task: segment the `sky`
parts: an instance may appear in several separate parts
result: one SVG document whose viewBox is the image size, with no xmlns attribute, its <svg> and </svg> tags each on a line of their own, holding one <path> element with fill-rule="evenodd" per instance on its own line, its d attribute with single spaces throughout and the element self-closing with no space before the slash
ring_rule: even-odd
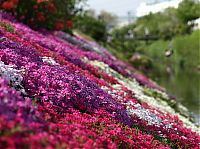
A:
<svg viewBox="0 0 200 149">
<path fill-rule="evenodd" d="M 98 14 L 101 10 L 105 10 L 109 12 L 114 13 L 119 16 L 123 16 L 127 15 L 128 11 L 130 11 L 134 14 L 136 11 L 137 7 L 139 7 L 139 5 L 143 2 L 148 2 L 153 0 L 88 0 L 87 3 L 89 6 L 89 8 L 95 9 Z"/>
</svg>

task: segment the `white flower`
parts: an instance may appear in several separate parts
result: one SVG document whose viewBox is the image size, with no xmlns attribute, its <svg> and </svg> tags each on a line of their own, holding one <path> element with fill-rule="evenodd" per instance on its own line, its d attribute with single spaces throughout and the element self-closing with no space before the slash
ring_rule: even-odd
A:
<svg viewBox="0 0 200 149">
<path fill-rule="evenodd" d="M 56 63 L 55 59 L 54 61 L 53 58 L 49 57 L 42 57 L 42 61 L 47 63 L 51 65 L 58 65 L 60 64 Z"/>
<path fill-rule="evenodd" d="M 20 74 L 23 74 L 25 70 L 21 69 L 21 70 L 14 69 L 16 68 L 12 65 L 5 65 L 1 60 L 0 63 L 0 76 L 6 80 L 15 88 L 20 91 L 24 94 L 26 94 L 24 89 L 22 85 L 21 84 L 21 83 L 23 79 L 22 75 Z"/>
</svg>

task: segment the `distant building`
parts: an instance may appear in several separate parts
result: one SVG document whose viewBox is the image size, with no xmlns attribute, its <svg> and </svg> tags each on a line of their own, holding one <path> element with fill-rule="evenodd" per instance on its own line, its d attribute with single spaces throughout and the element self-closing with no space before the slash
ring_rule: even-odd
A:
<svg viewBox="0 0 200 149">
<path fill-rule="evenodd" d="M 120 27 L 118 28 L 125 26 L 129 24 L 129 20 L 128 16 L 119 16 L 118 19 L 117 27 Z"/>
<path fill-rule="evenodd" d="M 141 3 L 137 10 L 136 11 L 136 15 L 137 17 L 141 17 L 149 14 L 150 13 L 155 13 L 164 11 L 165 9 L 170 7 L 174 8 L 178 8 L 179 3 L 183 0 L 164 0 L 166 1 L 160 0 L 161 1 L 157 0 L 153 0 L 155 1 L 151 3 L 144 3 L 146 2 Z"/>
<path fill-rule="evenodd" d="M 130 15 L 132 16 L 119 16 L 118 19 L 116 26 L 116 28 L 120 28 L 124 26 L 126 26 L 132 23 L 136 20 L 136 18 L 134 14 Z"/>
<path fill-rule="evenodd" d="M 193 25 L 193 30 L 197 30 L 200 29 L 200 18 L 193 20 L 188 22 L 188 26 L 189 25 L 193 24 L 194 26 Z"/>
</svg>

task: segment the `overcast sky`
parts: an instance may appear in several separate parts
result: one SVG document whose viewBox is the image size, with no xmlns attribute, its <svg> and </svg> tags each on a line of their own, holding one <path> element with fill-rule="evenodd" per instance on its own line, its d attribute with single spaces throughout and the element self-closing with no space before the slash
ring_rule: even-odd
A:
<svg viewBox="0 0 200 149">
<path fill-rule="evenodd" d="M 97 13 L 101 11 L 102 10 L 106 10 L 106 11 L 114 13 L 118 15 L 119 16 L 123 16 L 127 15 L 127 12 L 130 11 L 133 13 L 135 12 L 137 7 L 139 6 L 141 2 L 149 2 L 154 0 L 88 0 L 87 3 L 90 7 L 88 7 L 94 9 L 98 12 Z"/>
</svg>

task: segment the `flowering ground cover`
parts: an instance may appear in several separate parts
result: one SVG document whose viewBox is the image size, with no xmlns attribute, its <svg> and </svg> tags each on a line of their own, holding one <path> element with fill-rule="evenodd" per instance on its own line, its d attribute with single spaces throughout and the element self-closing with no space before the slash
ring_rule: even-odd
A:
<svg viewBox="0 0 200 149">
<path fill-rule="evenodd" d="M 167 94 L 164 89 L 139 72 L 130 65 L 118 60 L 105 49 L 94 42 L 90 41 L 78 35 L 72 36 L 63 32 L 57 31 L 52 32 L 44 30 L 39 31 L 35 31 L 24 25 L 16 21 L 7 14 L 0 13 L 0 30 L 0 148 L 45 148 L 49 149 L 54 148 L 111 148 L 149 149 L 156 148 L 165 149 L 174 148 L 197 149 L 200 147 L 200 129 L 194 122 L 188 110 L 174 99 Z"/>
</svg>

